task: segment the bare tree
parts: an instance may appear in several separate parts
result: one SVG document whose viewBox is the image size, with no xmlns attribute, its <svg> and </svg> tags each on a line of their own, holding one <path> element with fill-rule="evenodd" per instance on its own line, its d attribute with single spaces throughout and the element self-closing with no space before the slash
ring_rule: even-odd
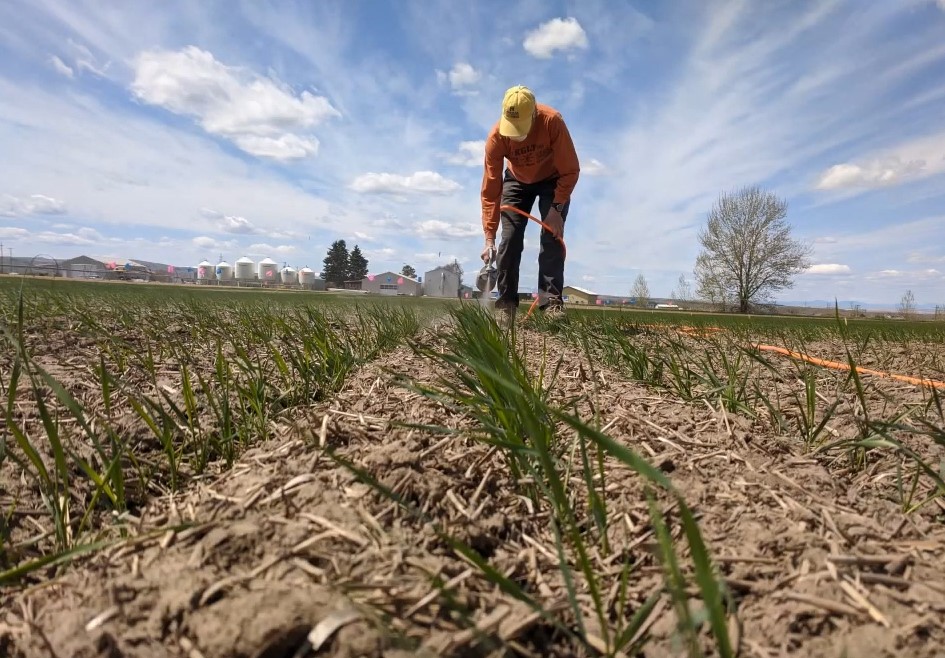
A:
<svg viewBox="0 0 945 658">
<path fill-rule="evenodd" d="M 457 274 L 459 283 L 459 287 L 462 287 L 463 283 L 464 270 L 455 258 L 454 261 L 446 265 L 442 266 L 444 269 L 453 271 Z"/>
<path fill-rule="evenodd" d="M 773 194 L 754 187 L 746 187 L 734 193 L 723 194 L 710 212 L 706 227 L 698 233 L 702 250 L 696 260 L 695 273 L 699 297 L 717 303 L 734 303 L 740 312 L 747 312 L 751 304 L 770 300 L 773 293 L 793 286 L 793 277 L 810 266 L 811 247 L 791 238 L 791 227 L 786 221 L 787 203 Z"/>
<path fill-rule="evenodd" d="M 631 297 L 636 297 L 636 305 L 640 307 L 646 307 L 650 296 L 649 288 L 646 279 L 642 273 L 640 273 L 635 280 L 631 290 Z"/>
<path fill-rule="evenodd" d="M 692 292 L 690 284 L 686 278 L 685 274 L 680 274 L 676 287 L 671 294 L 671 298 L 674 300 L 683 301 L 688 301 L 692 299 Z"/>
<path fill-rule="evenodd" d="M 910 289 L 904 294 L 900 301 L 899 310 L 902 315 L 907 318 L 912 318 L 915 314 L 917 309 L 914 295 Z"/>
</svg>

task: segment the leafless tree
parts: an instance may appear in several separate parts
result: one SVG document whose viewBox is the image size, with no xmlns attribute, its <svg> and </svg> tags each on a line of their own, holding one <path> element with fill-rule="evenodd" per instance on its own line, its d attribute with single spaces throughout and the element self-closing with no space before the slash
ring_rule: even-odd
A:
<svg viewBox="0 0 945 658">
<path fill-rule="evenodd" d="M 721 195 L 717 203 L 710 211 L 706 227 L 698 234 L 702 250 L 696 260 L 695 273 L 699 296 L 708 301 L 725 305 L 734 304 L 740 312 L 748 312 L 750 304 L 769 301 L 773 293 L 793 286 L 793 277 L 808 267 L 811 247 L 791 238 L 791 227 L 786 221 L 787 203 L 773 194 L 756 187 L 747 187 L 735 192 Z"/>
<path fill-rule="evenodd" d="M 910 289 L 904 294 L 900 301 L 899 310 L 902 315 L 907 318 L 911 318 L 915 315 L 917 307 L 914 295 Z"/>
<path fill-rule="evenodd" d="M 691 286 L 685 275 L 686 274 L 680 274 L 676 287 L 671 294 L 671 299 L 679 301 L 687 301 L 692 299 L 692 293 Z"/>
<path fill-rule="evenodd" d="M 641 272 L 635 280 L 631 290 L 631 297 L 636 297 L 636 305 L 640 307 L 646 307 L 648 303 L 650 295 L 648 284 L 644 276 Z"/>
</svg>

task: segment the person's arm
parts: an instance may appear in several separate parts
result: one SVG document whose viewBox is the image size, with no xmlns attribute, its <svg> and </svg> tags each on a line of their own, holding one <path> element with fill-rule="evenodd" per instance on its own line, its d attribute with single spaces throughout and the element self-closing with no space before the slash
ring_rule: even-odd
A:
<svg viewBox="0 0 945 658">
<path fill-rule="evenodd" d="M 499 225 L 500 205 L 502 190 L 502 175 L 505 152 L 502 140 L 495 128 L 490 132 L 485 145 L 484 168 L 481 189 L 482 223 L 485 239 L 494 241 Z"/>
<path fill-rule="evenodd" d="M 553 203 L 567 203 L 578 181 L 580 169 L 579 160 L 569 131 L 561 115 L 557 113 L 552 120 L 549 131 L 553 153 L 553 159 L 558 176 Z"/>
</svg>

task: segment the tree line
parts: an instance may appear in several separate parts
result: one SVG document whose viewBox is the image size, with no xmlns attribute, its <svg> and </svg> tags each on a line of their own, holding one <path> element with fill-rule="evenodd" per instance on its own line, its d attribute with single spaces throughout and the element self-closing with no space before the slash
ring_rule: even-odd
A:
<svg viewBox="0 0 945 658">
<path fill-rule="evenodd" d="M 357 243 L 349 253 L 345 239 L 339 239 L 332 243 L 323 262 L 321 278 L 325 280 L 327 285 L 335 287 L 342 287 L 346 281 L 360 281 L 369 275 L 369 260 L 363 255 Z M 443 267 L 456 273 L 462 286 L 464 270 L 456 260 L 443 266 Z M 405 277 L 416 279 L 417 273 L 414 267 L 405 263 L 402 268 L 400 274 Z"/>
</svg>

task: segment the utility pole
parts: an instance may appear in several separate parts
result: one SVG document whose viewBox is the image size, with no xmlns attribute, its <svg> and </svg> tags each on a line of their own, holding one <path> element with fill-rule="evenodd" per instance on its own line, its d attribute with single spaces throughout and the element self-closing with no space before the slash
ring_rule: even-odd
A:
<svg viewBox="0 0 945 658">
<path fill-rule="evenodd" d="M 0 242 L 0 274 L 4 273 L 3 272 L 3 244 L 4 243 Z"/>
</svg>

